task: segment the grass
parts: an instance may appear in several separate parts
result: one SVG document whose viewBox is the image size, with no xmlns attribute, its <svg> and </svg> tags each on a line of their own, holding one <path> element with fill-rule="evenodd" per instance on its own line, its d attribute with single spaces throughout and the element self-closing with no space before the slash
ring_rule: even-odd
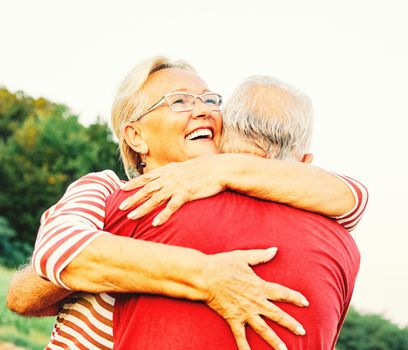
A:
<svg viewBox="0 0 408 350">
<path fill-rule="evenodd" d="M 18 316 L 7 309 L 6 302 L 7 293 L 10 280 L 15 271 L 0 266 L 0 343 L 5 342 L 12 343 L 28 350 L 42 350 L 48 342 L 54 321 L 54 317 L 48 318 L 33 318 Z"/>
</svg>

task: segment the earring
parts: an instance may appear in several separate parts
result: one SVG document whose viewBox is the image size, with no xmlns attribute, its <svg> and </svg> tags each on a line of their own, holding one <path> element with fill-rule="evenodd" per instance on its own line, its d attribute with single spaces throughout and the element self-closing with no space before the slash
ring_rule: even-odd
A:
<svg viewBox="0 0 408 350">
<path fill-rule="evenodd" d="M 145 163 L 146 158 L 146 154 L 141 154 L 141 158 L 140 167 L 142 168 L 146 167 L 146 161 Z"/>
</svg>

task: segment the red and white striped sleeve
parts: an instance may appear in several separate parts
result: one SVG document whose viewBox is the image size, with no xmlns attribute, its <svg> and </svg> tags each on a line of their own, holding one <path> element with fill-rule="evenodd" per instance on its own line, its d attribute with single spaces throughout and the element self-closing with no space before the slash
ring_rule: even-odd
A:
<svg viewBox="0 0 408 350">
<path fill-rule="evenodd" d="M 62 281 L 60 275 L 63 270 L 78 254 L 98 236 L 110 233 L 103 231 L 105 215 L 106 198 L 120 187 L 121 181 L 112 170 L 87 174 L 70 185 L 62 198 L 42 215 L 40 228 L 38 233 L 33 256 L 33 266 L 37 274 L 64 288 L 69 289 Z"/>
<path fill-rule="evenodd" d="M 356 180 L 346 176 L 333 173 L 332 174 L 336 176 L 345 182 L 349 187 L 353 194 L 355 198 L 355 204 L 353 208 L 349 212 L 344 214 L 340 216 L 330 217 L 334 220 L 339 224 L 343 226 L 346 230 L 351 231 L 354 229 L 361 219 L 364 212 L 366 208 L 369 196 L 366 187 L 362 184 Z"/>
</svg>

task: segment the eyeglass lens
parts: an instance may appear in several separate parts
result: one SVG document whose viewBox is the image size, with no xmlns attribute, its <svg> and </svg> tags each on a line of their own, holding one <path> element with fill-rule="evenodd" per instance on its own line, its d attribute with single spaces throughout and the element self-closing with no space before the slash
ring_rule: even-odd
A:
<svg viewBox="0 0 408 350">
<path fill-rule="evenodd" d="M 166 96 L 166 99 L 170 107 L 175 111 L 185 111 L 192 110 L 194 107 L 196 97 L 194 95 L 186 94 L 174 94 Z M 214 110 L 219 110 L 222 103 L 221 97 L 217 94 L 205 94 L 197 97 L 205 104 L 210 108 Z"/>
</svg>

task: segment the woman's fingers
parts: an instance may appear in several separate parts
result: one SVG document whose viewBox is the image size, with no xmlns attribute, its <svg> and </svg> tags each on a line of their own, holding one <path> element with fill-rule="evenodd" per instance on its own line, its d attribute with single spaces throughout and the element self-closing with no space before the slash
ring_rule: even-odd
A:
<svg viewBox="0 0 408 350">
<path fill-rule="evenodd" d="M 268 282 L 267 291 L 268 299 L 273 301 L 277 301 L 289 303 L 293 304 L 297 306 L 304 307 L 309 306 L 309 303 L 305 297 L 300 293 L 291 289 L 286 287 L 279 284 Z"/>
<path fill-rule="evenodd" d="M 259 335 L 270 345 L 276 350 L 287 350 L 287 348 L 283 341 L 277 336 L 277 335 L 267 324 L 261 317 L 257 316 L 252 319 L 248 322 L 248 325 Z"/>
<path fill-rule="evenodd" d="M 246 349 L 248 345 L 245 336 L 245 324 L 249 325 L 275 349 L 286 349 L 285 345 L 262 318 L 263 316 L 288 329 L 297 335 L 304 335 L 305 331 L 298 321 L 275 305 L 270 300 L 289 302 L 301 306 L 307 306 L 307 301 L 303 295 L 281 285 L 265 281 L 255 274 L 249 265 L 254 265 L 269 261 L 276 253 L 277 248 L 241 250 L 213 255 L 210 261 L 207 278 L 208 288 L 208 295 L 207 304 L 230 324 L 239 347 Z"/>
<path fill-rule="evenodd" d="M 229 324 L 239 350 L 251 350 L 248 342 L 246 338 L 245 325 L 241 323 L 237 322 L 232 322 Z"/>
<path fill-rule="evenodd" d="M 297 335 L 305 335 L 306 332 L 301 324 L 294 318 L 275 305 L 269 302 L 265 302 L 263 310 L 260 314 L 264 316 L 282 326 L 288 329 Z"/>
<path fill-rule="evenodd" d="M 128 181 L 123 185 L 121 187 L 122 190 L 126 191 L 130 191 L 143 186 L 155 180 L 160 177 L 160 173 L 157 171 L 153 170 L 148 173 L 149 174 L 142 175 L 136 178 L 132 179 Z"/>
<path fill-rule="evenodd" d="M 139 176 L 139 177 L 131 179 L 122 185 L 121 188 L 124 191 L 130 191 L 143 186 L 147 183 L 149 182 L 145 177 L 141 176 Z"/>
<path fill-rule="evenodd" d="M 188 197 L 180 195 L 179 196 L 175 195 L 177 196 L 173 196 L 167 204 L 165 208 L 154 218 L 153 222 L 153 226 L 157 226 L 161 225 L 167 221 L 172 215 L 186 203 L 188 202 Z"/>
<path fill-rule="evenodd" d="M 278 248 L 276 247 L 270 247 L 272 248 L 262 249 L 257 249 L 245 250 L 235 251 L 239 254 L 243 255 L 243 259 L 250 265 L 252 266 L 268 262 L 269 261 L 276 255 Z"/>
<path fill-rule="evenodd" d="M 133 190 L 140 187 L 137 193 L 133 194 L 120 204 L 119 209 L 126 210 L 144 202 L 146 202 L 128 215 L 129 218 L 134 219 L 140 218 L 164 203 L 169 201 L 165 209 L 154 219 L 154 226 L 162 224 L 168 220 L 184 203 L 194 200 L 209 197 L 220 192 L 224 189 L 217 178 L 209 177 L 207 173 L 209 170 L 196 160 L 179 163 L 171 163 L 160 168 L 154 169 L 122 186 L 123 191 Z"/>
<path fill-rule="evenodd" d="M 138 191 L 132 195 L 131 195 L 125 200 L 120 204 L 119 209 L 124 210 L 128 209 L 136 205 L 149 199 L 155 194 L 156 194 L 161 190 L 163 186 L 161 185 L 159 181 L 154 181 L 154 182 L 146 184 L 145 186 Z M 163 193 L 159 193 L 159 195 L 163 196 Z"/>
<path fill-rule="evenodd" d="M 130 219 L 131 219 L 135 220 L 147 214 L 164 203 L 168 200 L 168 196 L 163 192 L 165 191 L 159 191 L 150 196 L 145 202 L 136 209 L 131 212 L 126 216 Z"/>
</svg>

